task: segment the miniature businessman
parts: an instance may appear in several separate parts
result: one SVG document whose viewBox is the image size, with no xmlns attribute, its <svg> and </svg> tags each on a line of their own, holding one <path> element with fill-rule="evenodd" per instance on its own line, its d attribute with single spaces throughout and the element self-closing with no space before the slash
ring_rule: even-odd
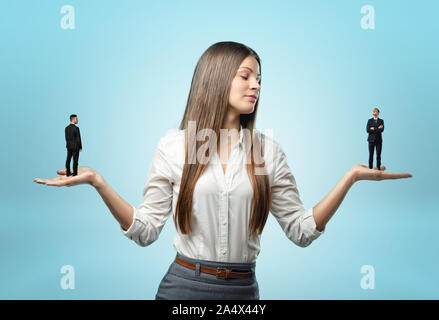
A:
<svg viewBox="0 0 439 320">
<path fill-rule="evenodd" d="M 384 130 L 384 119 L 378 118 L 379 112 L 380 112 L 378 108 L 373 108 L 373 117 L 369 119 L 367 123 L 366 130 L 369 135 L 367 140 L 369 144 L 369 168 L 372 169 L 373 167 L 373 160 L 374 150 L 376 147 L 377 155 L 377 169 L 380 170 L 381 168 L 381 161 L 382 139 L 382 133 Z"/>
<path fill-rule="evenodd" d="M 71 159 L 73 155 L 73 176 L 76 176 L 78 173 L 78 164 L 79 152 L 82 151 L 82 146 L 79 128 L 74 125 L 78 123 L 77 115 L 73 114 L 70 117 L 70 123 L 65 129 L 65 134 L 67 153 L 67 157 L 65 167 L 66 165 L 66 175 L 71 176 L 70 165 Z"/>
</svg>

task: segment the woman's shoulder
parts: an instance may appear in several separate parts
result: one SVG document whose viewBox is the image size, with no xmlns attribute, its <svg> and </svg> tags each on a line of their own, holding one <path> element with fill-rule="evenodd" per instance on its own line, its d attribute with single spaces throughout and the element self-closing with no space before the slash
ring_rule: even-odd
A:
<svg viewBox="0 0 439 320">
<path fill-rule="evenodd" d="M 281 149 L 280 145 L 274 136 L 274 130 L 272 129 L 267 129 L 263 132 L 255 128 L 254 131 L 254 136 L 258 135 L 263 142 L 263 143 L 265 147 L 264 149 L 266 149 L 275 153 L 277 152 Z"/>
<path fill-rule="evenodd" d="M 168 129 L 166 133 L 160 138 L 160 142 L 165 144 L 169 143 L 173 143 L 177 142 L 183 138 L 184 140 L 184 130 L 181 130 L 177 128 L 170 128 L 172 129 Z"/>
<path fill-rule="evenodd" d="M 171 128 L 161 137 L 159 141 L 158 146 L 168 159 L 174 162 L 184 161 L 185 141 L 185 131 L 177 128 Z"/>
<path fill-rule="evenodd" d="M 267 169 L 270 174 L 274 174 L 274 170 L 276 169 L 276 164 L 280 158 L 282 154 L 282 149 L 279 144 L 277 140 L 274 136 L 274 129 L 265 129 L 263 132 L 255 128 L 254 131 L 254 136 L 258 136 L 261 140 L 263 145 L 263 150 L 265 164 Z"/>
</svg>

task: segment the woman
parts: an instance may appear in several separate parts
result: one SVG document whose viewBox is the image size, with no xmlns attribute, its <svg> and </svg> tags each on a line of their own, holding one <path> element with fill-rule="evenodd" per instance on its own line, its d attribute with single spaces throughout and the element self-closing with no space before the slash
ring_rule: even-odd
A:
<svg viewBox="0 0 439 320">
<path fill-rule="evenodd" d="M 66 177 L 65 169 L 57 171 L 60 177 L 48 179 L 35 178 L 35 182 L 53 186 L 70 186 L 87 183 L 94 186 L 120 225 L 124 234 L 141 246 L 147 246 L 157 239 L 168 217 L 173 213 L 177 232 L 174 243 L 177 254 L 161 282 L 155 299 L 259 299 L 259 289 L 255 274 L 255 262 L 260 249 L 259 240 L 269 212 L 273 214 L 289 239 L 299 246 L 305 247 L 322 234 L 326 225 L 337 209 L 352 185 L 357 181 L 408 178 L 412 175 L 384 172 L 385 166 L 382 170 L 370 169 L 365 165 L 358 164 L 349 169 L 329 194 L 313 208 L 306 210 L 301 202 L 293 174 L 288 166 L 285 154 L 277 142 L 254 129 L 261 85 L 259 56 L 247 46 L 234 42 L 218 42 L 209 47 L 200 58 L 195 69 L 184 115 L 178 131 L 169 133 L 160 139 L 150 167 L 141 205 L 137 208 L 124 201 L 108 184 L 99 173 L 88 167 L 80 167 L 77 177 Z"/>
</svg>

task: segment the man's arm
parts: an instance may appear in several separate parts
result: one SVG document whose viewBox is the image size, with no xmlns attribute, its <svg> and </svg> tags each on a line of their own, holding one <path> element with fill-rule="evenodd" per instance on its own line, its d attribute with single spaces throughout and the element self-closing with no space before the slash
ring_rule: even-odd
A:
<svg viewBox="0 0 439 320">
<path fill-rule="evenodd" d="M 382 123 L 379 127 L 378 125 L 377 132 L 382 133 L 384 130 L 384 120 L 382 120 Z"/>
<path fill-rule="evenodd" d="M 82 149 L 82 144 L 81 140 L 79 127 L 77 127 L 77 131 L 79 144 L 79 148 Z"/>
<path fill-rule="evenodd" d="M 374 130 L 375 128 L 373 126 L 370 126 L 370 121 L 368 120 L 366 127 L 367 134 L 368 133 L 373 133 L 376 131 Z M 370 128 L 373 128 L 373 129 Z"/>
</svg>

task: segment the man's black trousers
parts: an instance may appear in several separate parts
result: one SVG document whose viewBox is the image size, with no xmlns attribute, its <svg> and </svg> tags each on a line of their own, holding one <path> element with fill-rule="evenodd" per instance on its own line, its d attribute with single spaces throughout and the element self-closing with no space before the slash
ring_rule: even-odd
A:
<svg viewBox="0 0 439 320">
<path fill-rule="evenodd" d="M 369 142 L 369 168 L 372 169 L 373 167 L 373 161 L 374 151 L 376 147 L 377 155 L 377 169 L 380 170 L 381 164 L 381 157 L 382 143 L 382 139 L 378 139 L 373 142 Z"/>
<path fill-rule="evenodd" d="M 78 163 L 79 153 L 79 149 L 69 149 L 68 147 L 67 152 L 67 157 L 65 166 L 66 168 L 66 175 L 69 176 L 71 175 L 70 164 L 72 156 L 73 158 L 73 176 L 76 176 L 78 173 Z"/>
</svg>

